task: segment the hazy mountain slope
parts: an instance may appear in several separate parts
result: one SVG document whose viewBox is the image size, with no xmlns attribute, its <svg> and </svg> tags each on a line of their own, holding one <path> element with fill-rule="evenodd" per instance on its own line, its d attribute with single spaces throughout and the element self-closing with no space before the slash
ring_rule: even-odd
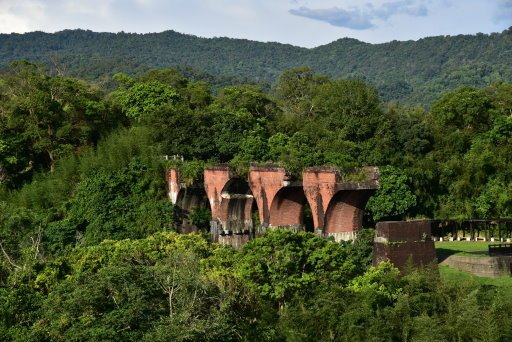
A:
<svg viewBox="0 0 512 342">
<path fill-rule="evenodd" d="M 11 60 L 26 59 L 58 68 L 69 75 L 95 80 L 108 80 L 111 75 L 117 72 L 136 74 L 152 68 L 175 67 L 193 67 L 186 69 L 199 77 L 217 78 L 217 84 L 248 82 L 274 83 L 281 72 L 292 67 L 309 65 L 319 73 L 338 78 L 354 77 L 363 78 L 377 86 L 385 100 L 395 100 L 412 104 L 426 104 L 443 92 L 464 84 L 482 86 L 494 80 L 512 81 L 512 28 L 501 33 L 469 35 L 431 37 L 416 41 L 394 42 L 374 45 L 346 38 L 312 49 L 307 49 L 279 43 L 264 43 L 238 39 L 222 38 L 207 39 L 170 31 L 149 34 L 109 33 L 98 33 L 81 30 L 68 30 L 50 34 L 39 32 L 0 35 L 0 66 L 6 66 Z"/>
</svg>

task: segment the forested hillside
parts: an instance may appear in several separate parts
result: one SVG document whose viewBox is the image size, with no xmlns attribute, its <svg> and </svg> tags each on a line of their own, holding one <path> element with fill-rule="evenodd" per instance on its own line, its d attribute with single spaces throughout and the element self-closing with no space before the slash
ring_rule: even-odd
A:
<svg viewBox="0 0 512 342">
<path fill-rule="evenodd" d="M 115 74 L 107 87 L 63 75 L 25 61 L 15 61 L 0 73 L 0 341 L 328 341 L 411 340 L 506 341 L 512 339 L 512 292 L 508 288 L 443 283 L 434 265 L 402 274 L 388 262 L 371 268 L 372 225 L 378 220 L 426 217 L 451 219 L 512 217 L 512 84 L 495 80 L 484 87 L 462 86 L 438 96 L 426 109 L 382 101 L 375 87 L 359 79 L 333 79 L 305 67 L 291 68 L 280 74 L 271 92 L 255 84 L 229 85 L 214 91 L 208 82 L 188 78 L 175 69 L 139 69 L 140 75 Z M 190 183 L 199 178 L 206 164 L 228 163 L 243 176 L 251 163 L 278 163 L 299 178 L 303 167 L 325 165 L 339 167 L 345 175 L 358 166 L 380 166 L 380 187 L 367 204 L 367 230 L 362 230 L 355 241 L 339 243 L 317 235 L 278 229 L 245 245 L 240 251 L 207 241 L 209 213 L 199 213 L 197 222 L 204 234 L 178 235 L 174 208 L 166 197 L 165 170 L 171 164 L 180 168 L 184 181 Z M 184 161 L 166 161 L 162 155 L 183 155 Z M 68 34 L 96 35 L 81 31 Z"/>
<path fill-rule="evenodd" d="M 313 49 L 309 49 L 276 43 L 263 43 L 245 40 L 222 38 L 207 39 L 170 31 L 149 34 L 113 33 L 98 33 L 80 30 L 68 30 L 51 34 L 36 32 L 24 34 L 0 34 L 0 65 L 5 67 L 13 60 L 23 59 L 44 64 L 61 74 L 95 81 L 111 86 L 111 75 L 122 72 L 133 75 L 140 75 L 153 68 L 176 68 L 192 79 L 207 81 L 216 88 L 231 84 L 256 83 L 269 87 L 276 84 L 278 76 L 287 69 L 300 66 L 310 66 L 318 73 L 333 78 L 355 78 L 362 79 L 376 86 L 384 101 L 392 100 L 407 104 L 427 106 L 442 93 L 462 85 L 485 86 L 496 80 L 512 82 L 512 29 L 500 33 L 433 37 L 421 39 L 417 41 L 393 42 L 373 45 L 346 38 Z"/>
</svg>

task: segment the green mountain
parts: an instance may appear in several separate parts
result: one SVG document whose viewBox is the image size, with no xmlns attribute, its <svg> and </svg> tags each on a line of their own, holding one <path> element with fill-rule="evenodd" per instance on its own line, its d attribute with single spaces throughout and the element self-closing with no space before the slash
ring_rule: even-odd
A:
<svg viewBox="0 0 512 342">
<path fill-rule="evenodd" d="M 283 71 L 294 67 L 308 65 L 318 73 L 337 78 L 361 78 L 376 86 L 385 101 L 392 100 L 408 104 L 426 105 L 445 91 L 464 85 L 485 86 L 496 80 L 512 82 L 512 27 L 502 33 L 431 37 L 413 41 L 394 41 L 382 44 L 369 44 L 353 39 L 344 38 L 329 44 L 310 49 L 277 43 L 265 43 L 246 40 L 223 38 L 208 39 L 169 31 L 146 34 L 124 33 L 99 33 L 81 30 L 67 30 L 51 34 L 40 32 L 0 35 L 0 66 L 5 66 L 14 60 L 24 59 L 44 64 L 54 71 L 107 84 L 115 73 L 139 74 L 154 68 L 176 68 L 192 79 L 205 80 L 217 86 L 240 83 L 258 83 L 268 86 L 272 85 Z"/>
</svg>

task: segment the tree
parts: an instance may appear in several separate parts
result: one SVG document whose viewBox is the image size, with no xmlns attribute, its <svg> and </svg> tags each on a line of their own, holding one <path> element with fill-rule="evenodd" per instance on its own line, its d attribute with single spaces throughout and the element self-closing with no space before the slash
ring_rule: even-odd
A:
<svg viewBox="0 0 512 342">
<path fill-rule="evenodd" d="M 359 272 L 352 261 L 348 259 L 346 250 L 337 243 L 328 241 L 310 233 L 296 233 L 283 229 L 277 229 L 267 232 L 266 236 L 251 241 L 244 246 L 237 266 L 239 275 L 262 297 L 272 300 L 280 308 L 296 295 L 306 295 L 321 282 L 329 283 L 346 284 L 353 276 Z"/>
<path fill-rule="evenodd" d="M 5 91 L 5 97 L 0 103 L 3 114 L 0 118 L 0 177 L 15 183 L 17 178 L 26 178 L 23 176 L 41 168 L 48 168 L 53 172 L 56 161 L 67 155 L 76 152 L 80 147 L 96 143 L 101 133 L 111 128 L 106 125 L 109 121 L 101 91 L 90 86 L 79 80 L 60 77 L 48 77 L 37 65 L 22 61 L 12 63 L 4 81 L 0 85 Z"/>
<path fill-rule="evenodd" d="M 158 81 L 151 81 L 149 82 L 137 82 L 126 90 L 120 90 L 115 94 L 125 114 L 136 121 L 140 121 L 146 116 L 154 112 L 159 110 L 163 107 L 172 106 L 176 104 L 180 99 L 180 97 L 176 91 L 170 86 Z"/>
<path fill-rule="evenodd" d="M 318 86 L 326 82 L 328 78 L 315 75 L 312 69 L 308 67 L 298 67 L 283 72 L 279 78 L 276 88 L 277 97 L 282 100 L 285 111 L 295 114 L 302 118 L 312 116 L 316 110 L 313 100 L 314 96 L 316 93 Z"/>
<path fill-rule="evenodd" d="M 369 200 L 366 207 L 372 213 L 374 221 L 377 221 L 385 217 L 393 217 L 403 215 L 416 204 L 416 196 L 413 194 L 408 185 L 408 177 L 398 168 L 388 166 L 380 169 L 379 189 L 377 191 Z"/>
<path fill-rule="evenodd" d="M 253 85 L 242 85 L 240 86 L 231 86 L 223 88 L 220 92 L 218 97 L 215 100 L 215 105 L 225 110 L 234 111 L 246 110 L 247 111 L 257 118 L 264 118 L 266 119 L 271 118 L 276 111 L 276 106 L 266 93 L 264 93 L 260 87 Z"/>
<path fill-rule="evenodd" d="M 125 167 L 115 171 L 103 170 L 97 170 L 95 174 L 84 178 L 78 186 L 72 199 L 66 204 L 62 219 L 51 224 L 47 232 L 47 237 L 51 250 L 55 252 L 62 250 L 68 245 L 79 244 L 92 245 L 108 239 L 140 238 L 156 232 L 170 229 L 173 219 L 172 214 L 173 210 L 169 202 L 164 199 L 162 191 L 157 188 L 158 184 L 151 179 L 153 174 L 144 163 L 134 159 Z"/>
<path fill-rule="evenodd" d="M 324 117 L 326 127 L 331 130 L 341 130 L 341 134 L 348 140 L 355 141 L 363 141 L 369 139 L 374 133 L 381 120 L 382 113 L 379 107 L 380 103 L 376 89 L 366 84 L 360 80 L 337 80 L 323 83 L 318 89 L 313 101 L 318 113 Z"/>
<path fill-rule="evenodd" d="M 467 130 L 471 132 L 479 132 L 487 129 L 489 122 L 489 114 L 490 102 L 482 92 L 472 87 L 462 87 L 455 91 L 447 93 L 440 99 L 433 104 L 432 112 L 440 120 L 441 124 L 446 125 L 454 126 L 455 128 Z"/>
</svg>

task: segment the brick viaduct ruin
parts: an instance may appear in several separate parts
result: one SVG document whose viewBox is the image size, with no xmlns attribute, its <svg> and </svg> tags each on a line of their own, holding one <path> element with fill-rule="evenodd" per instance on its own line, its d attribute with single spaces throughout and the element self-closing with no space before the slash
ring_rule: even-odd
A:
<svg viewBox="0 0 512 342">
<path fill-rule="evenodd" d="M 337 241 L 352 239 L 357 231 L 362 226 L 363 210 L 369 198 L 379 186 L 379 173 L 376 167 L 361 168 L 362 181 L 350 181 L 345 179 L 337 168 L 329 167 L 306 168 L 303 172 L 302 181 L 292 179 L 289 173 L 282 167 L 275 165 L 251 165 L 247 177 L 240 177 L 228 165 L 216 165 L 204 169 L 204 184 L 187 185 L 181 182 L 178 169 L 172 168 L 168 170 L 167 178 L 169 197 L 182 214 L 183 222 L 182 231 L 194 229 L 187 223 L 187 216 L 197 207 L 209 207 L 212 215 L 210 225 L 213 240 L 238 247 L 245 242 L 272 227 L 285 227 L 299 231 L 307 229 L 305 220 L 312 219 L 309 230 L 324 236 L 333 236 Z"/>
</svg>

